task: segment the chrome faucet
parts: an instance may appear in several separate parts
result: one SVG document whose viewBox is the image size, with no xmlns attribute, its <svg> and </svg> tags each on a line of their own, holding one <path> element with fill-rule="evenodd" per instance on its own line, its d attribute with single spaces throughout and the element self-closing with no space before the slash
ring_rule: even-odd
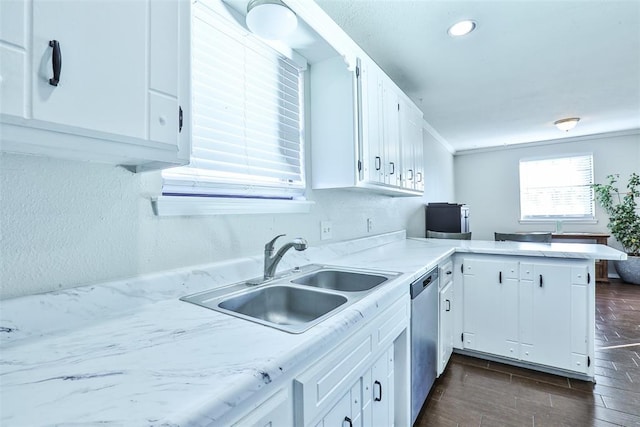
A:
<svg viewBox="0 0 640 427">
<path fill-rule="evenodd" d="M 264 256 L 264 280 L 268 280 L 274 277 L 276 268 L 279 262 L 287 251 L 293 247 L 296 251 L 302 251 L 307 249 L 308 245 L 307 241 L 303 238 L 297 238 L 292 241 L 287 243 L 280 248 L 275 255 L 273 255 L 275 242 L 279 237 L 285 236 L 285 234 L 281 234 L 274 238 L 265 245 Z"/>
</svg>

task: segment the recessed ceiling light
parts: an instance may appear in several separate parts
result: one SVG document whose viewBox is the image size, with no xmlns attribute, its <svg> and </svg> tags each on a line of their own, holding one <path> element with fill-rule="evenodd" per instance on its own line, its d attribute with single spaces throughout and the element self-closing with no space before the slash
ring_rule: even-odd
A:
<svg viewBox="0 0 640 427">
<path fill-rule="evenodd" d="M 458 22 L 451 26 L 448 30 L 448 34 L 453 37 L 457 37 L 466 35 L 473 31 L 476 27 L 476 23 L 471 20 L 465 20 Z"/>
<path fill-rule="evenodd" d="M 580 119 L 580 118 L 575 117 L 573 118 L 567 118 L 559 120 L 558 120 L 553 124 L 560 130 L 567 131 L 567 132 L 575 127 Z"/>
</svg>

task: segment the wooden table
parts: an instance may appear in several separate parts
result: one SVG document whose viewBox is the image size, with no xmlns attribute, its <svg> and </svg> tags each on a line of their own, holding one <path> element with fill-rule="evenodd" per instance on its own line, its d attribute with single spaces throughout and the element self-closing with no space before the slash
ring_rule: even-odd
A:
<svg viewBox="0 0 640 427">
<path fill-rule="evenodd" d="M 552 233 L 552 240 L 560 242 L 564 240 L 575 243 L 587 243 L 607 245 L 607 240 L 610 236 L 609 234 L 601 233 L 575 232 L 564 232 L 562 233 Z M 598 282 L 609 283 L 608 276 L 608 262 L 605 260 L 596 260 L 595 267 L 596 281 Z"/>
</svg>

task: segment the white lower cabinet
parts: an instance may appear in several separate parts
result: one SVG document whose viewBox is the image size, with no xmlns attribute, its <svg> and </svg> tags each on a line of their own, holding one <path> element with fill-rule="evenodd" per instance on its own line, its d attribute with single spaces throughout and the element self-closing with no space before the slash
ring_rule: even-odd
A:
<svg viewBox="0 0 640 427">
<path fill-rule="evenodd" d="M 542 261 L 526 257 L 468 255 L 462 261 L 464 302 L 463 307 L 463 349 L 513 359 L 559 370 L 575 372 L 590 377 L 594 376 L 592 367 L 595 315 L 594 308 L 595 294 L 595 282 L 592 278 L 593 262 L 588 260 L 555 259 Z"/>
<path fill-rule="evenodd" d="M 453 308 L 455 307 L 454 300 L 453 269 L 453 265 L 452 260 L 444 263 L 440 269 L 439 292 L 439 315 L 438 348 L 437 377 L 443 373 L 452 354 L 454 343 L 454 313 Z"/>
<path fill-rule="evenodd" d="M 394 347 L 392 346 L 376 360 L 371 368 L 367 370 L 363 376 L 359 378 L 351 388 L 323 417 L 321 421 L 317 423 L 315 427 L 332 427 L 336 426 L 353 427 L 370 427 L 376 425 L 394 427 Z"/>
<path fill-rule="evenodd" d="M 532 280 L 520 280 L 520 324 L 521 334 L 520 341 L 524 360 L 545 365 L 587 374 L 590 362 L 588 351 L 588 309 L 589 294 L 587 279 L 589 278 L 587 266 L 562 265 L 555 263 L 522 264 L 524 269 L 533 271 Z"/>
<path fill-rule="evenodd" d="M 490 259 L 469 257 L 464 259 L 463 265 L 464 295 L 464 331 L 465 338 L 464 347 L 475 350 L 507 357 L 511 357 L 509 350 L 509 342 L 518 340 L 518 320 L 517 316 L 518 304 L 518 262 L 511 259 Z"/>
<path fill-rule="evenodd" d="M 294 426 L 330 427 L 338 426 L 351 427 L 408 425 L 408 394 L 404 392 L 395 393 L 396 382 L 404 389 L 409 387 L 408 332 L 410 306 L 407 295 L 396 302 L 374 321 L 357 332 L 350 338 L 331 351 L 316 364 L 295 378 L 293 382 Z"/>
</svg>

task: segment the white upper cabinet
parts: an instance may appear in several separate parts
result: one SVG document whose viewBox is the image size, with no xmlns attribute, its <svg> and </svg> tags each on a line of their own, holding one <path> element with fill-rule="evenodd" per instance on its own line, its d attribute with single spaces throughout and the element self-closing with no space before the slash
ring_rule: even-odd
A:
<svg viewBox="0 0 640 427">
<path fill-rule="evenodd" d="M 407 97 L 399 103 L 400 109 L 400 138 L 402 158 L 402 162 L 401 183 L 403 188 L 413 190 L 420 192 L 424 192 L 424 179 L 423 175 L 424 169 L 422 127 L 422 113 Z"/>
<path fill-rule="evenodd" d="M 415 185 L 418 168 L 422 172 L 422 113 L 379 67 L 367 57 L 360 58 L 354 70 L 350 69 L 342 57 L 337 56 L 332 58 L 312 64 L 310 68 L 312 183 L 313 189 L 334 188 L 360 188 L 391 195 L 407 196 L 422 195 L 423 187 Z M 404 169 L 410 170 L 411 179 L 404 179 Z M 407 114 L 400 114 L 403 108 L 407 109 Z"/>
<path fill-rule="evenodd" d="M 124 165 L 135 170 L 154 169 L 188 163 L 190 153 L 189 132 L 180 127 L 189 111 L 189 65 L 190 22 L 189 1 L 173 0 L 146 2 L 131 0 L 66 1 L 62 0 L 5 0 L 1 3 L 2 27 L 0 31 L 2 126 L 3 151 L 35 154 Z"/>
<path fill-rule="evenodd" d="M 382 74 L 379 68 L 372 63 L 366 62 L 361 63 L 361 89 L 362 127 L 362 151 L 364 174 L 364 179 L 373 183 L 385 184 L 385 165 L 382 160 L 386 158 L 384 143 L 384 116 L 382 98 L 383 100 L 383 83 Z"/>
</svg>

